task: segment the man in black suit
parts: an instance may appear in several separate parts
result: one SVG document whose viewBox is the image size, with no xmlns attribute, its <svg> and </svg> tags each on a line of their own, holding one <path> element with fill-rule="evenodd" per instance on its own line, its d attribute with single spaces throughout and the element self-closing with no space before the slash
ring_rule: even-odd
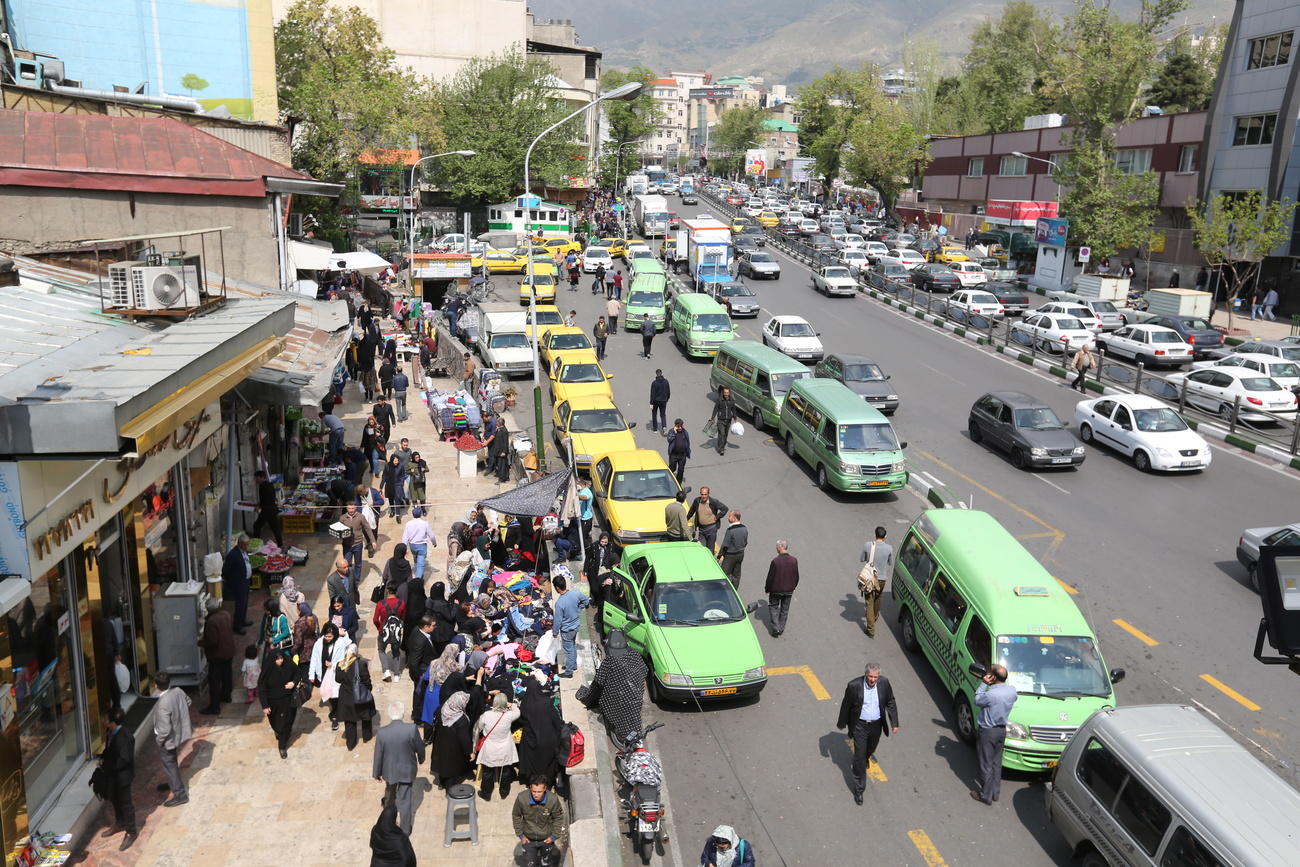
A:
<svg viewBox="0 0 1300 867">
<path fill-rule="evenodd" d="M 108 798 L 114 807 L 115 825 L 106 835 L 113 833 L 118 826 L 126 831 L 120 850 L 127 850 L 137 839 L 136 819 L 131 790 L 134 777 L 134 764 L 135 748 L 133 735 L 123 724 L 125 717 L 124 711 L 116 705 L 108 710 L 106 720 L 108 735 L 99 766 L 107 776 Z"/>
<path fill-rule="evenodd" d="M 886 736 L 899 730 L 898 713 L 891 685 L 888 680 L 880 675 L 879 663 L 867 663 L 864 677 L 853 679 L 847 684 L 837 723 L 837 729 L 847 729 L 853 744 L 854 754 L 852 769 L 854 780 L 854 799 L 856 804 L 863 805 L 866 771 L 883 731 Z"/>
<path fill-rule="evenodd" d="M 415 725 L 404 721 L 404 706 L 400 701 L 390 702 L 388 710 L 389 724 L 379 729 L 376 736 L 373 760 L 373 777 L 385 783 L 385 799 L 393 801 L 397 806 L 401 828 L 407 836 L 411 834 L 413 816 L 412 787 L 425 756 L 425 743 Z"/>
<path fill-rule="evenodd" d="M 407 661 L 408 673 L 413 682 L 412 713 L 412 722 L 419 722 L 425 696 L 421 687 L 421 679 L 430 664 L 437 656 L 434 651 L 433 636 L 435 617 L 430 614 L 424 614 L 419 619 L 418 626 L 407 638 Z"/>
<path fill-rule="evenodd" d="M 228 552 L 223 563 L 222 575 L 224 587 L 223 595 L 234 601 L 234 634 L 243 636 L 245 627 L 252 625 L 251 621 L 246 620 L 251 583 L 252 569 L 248 554 L 249 538 L 242 533 L 237 536 L 235 545 Z"/>
</svg>

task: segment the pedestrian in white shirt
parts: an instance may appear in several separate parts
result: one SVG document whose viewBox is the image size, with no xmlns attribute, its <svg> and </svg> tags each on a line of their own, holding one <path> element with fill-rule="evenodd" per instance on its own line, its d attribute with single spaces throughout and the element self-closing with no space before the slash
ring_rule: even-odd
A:
<svg viewBox="0 0 1300 867">
<path fill-rule="evenodd" d="M 412 519 L 406 523 L 404 527 L 402 540 L 413 555 L 414 561 L 413 571 L 416 576 L 424 579 L 429 547 L 438 544 L 428 523 L 424 518 L 424 508 L 417 506 L 411 512 Z"/>
</svg>

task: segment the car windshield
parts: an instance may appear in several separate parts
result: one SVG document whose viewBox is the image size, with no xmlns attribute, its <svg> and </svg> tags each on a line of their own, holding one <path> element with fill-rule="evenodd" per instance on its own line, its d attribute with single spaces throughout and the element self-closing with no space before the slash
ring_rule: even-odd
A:
<svg viewBox="0 0 1300 867">
<path fill-rule="evenodd" d="M 1300 347 L 1282 347 L 1280 354 L 1281 357 L 1292 361 L 1300 361 Z"/>
<path fill-rule="evenodd" d="M 1300 366 L 1289 362 L 1284 362 L 1268 365 L 1270 375 L 1274 377 L 1291 378 L 1300 378 Z"/>
<path fill-rule="evenodd" d="M 1242 378 L 1240 381 L 1244 389 L 1250 391 L 1274 391 L 1281 390 L 1281 386 L 1268 377 L 1250 377 L 1248 378 Z"/>
<path fill-rule="evenodd" d="M 570 431 L 577 433 L 600 433 L 621 431 L 626 429 L 626 425 L 620 412 L 615 408 L 583 410 L 574 413 L 570 425 Z"/>
<path fill-rule="evenodd" d="M 1080 320 L 1066 316 L 1058 316 L 1054 322 L 1056 328 L 1063 330 L 1082 330 L 1083 326 Z"/>
<path fill-rule="evenodd" d="M 491 348 L 525 348 L 529 346 L 528 340 L 524 334 L 514 333 L 493 335 L 490 342 Z"/>
<path fill-rule="evenodd" d="M 847 268 L 835 267 L 825 268 L 823 273 L 826 278 L 850 278 L 851 276 Z"/>
<path fill-rule="evenodd" d="M 674 477 L 668 469 L 656 469 L 621 472 L 616 472 L 612 481 L 610 496 L 614 499 L 621 500 L 640 501 L 673 498 L 679 489 Z"/>
<path fill-rule="evenodd" d="M 575 363 L 563 366 L 558 378 L 560 382 L 573 383 L 590 383 L 603 382 L 605 377 L 597 364 L 591 363 Z"/>
<path fill-rule="evenodd" d="M 552 285 L 556 282 L 554 276 L 549 274 L 533 274 L 529 282 L 533 285 Z"/>
<path fill-rule="evenodd" d="M 1014 413 L 1015 424 L 1018 428 L 1041 431 L 1062 429 L 1064 425 L 1052 409 L 1047 407 L 1038 407 L 1034 408 L 1016 409 Z"/>
<path fill-rule="evenodd" d="M 1152 343 L 1182 343 L 1182 338 L 1178 333 L 1169 331 L 1152 331 L 1150 334 Z"/>
<path fill-rule="evenodd" d="M 539 311 L 536 318 L 537 323 L 542 324 L 561 324 L 562 318 L 558 311 Z"/>
<path fill-rule="evenodd" d="M 796 323 L 782 323 L 780 332 L 783 337 L 812 337 L 816 335 L 809 323 L 798 322 Z"/>
<path fill-rule="evenodd" d="M 750 255 L 750 261 L 758 263 L 770 263 L 776 261 L 771 254 L 763 252 L 755 252 Z"/>
<path fill-rule="evenodd" d="M 1021 694 L 1059 696 L 1079 695 L 1110 696 L 1110 683 L 1094 641 L 1090 636 L 998 635 L 997 640 L 997 661 L 1007 668 L 1009 682 Z"/>
<path fill-rule="evenodd" d="M 657 623 L 680 626 L 698 625 L 714 622 L 731 622 L 745 618 L 745 613 L 734 590 L 726 578 L 696 581 L 683 581 L 657 584 L 653 589 L 650 609 L 652 619 Z"/>
<path fill-rule="evenodd" d="M 555 334 L 551 339 L 550 344 L 551 348 L 556 350 L 587 349 L 591 348 L 591 344 L 585 334 L 579 333 Z"/>
<path fill-rule="evenodd" d="M 732 298 L 733 297 L 752 297 L 754 294 L 747 285 L 739 283 L 733 283 L 731 284 L 725 284 L 721 287 L 720 294 L 724 297 Z"/>
<path fill-rule="evenodd" d="M 979 265 L 985 268 L 999 269 L 1001 267 L 1001 263 L 997 259 L 989 258 L 982 258 L 977 260 Z"/>
<path fill-rule="evenodd" d="M 589 248 L 584 252 L 587 257 L 598 259 L 608 258 L 609 256 L 608 250 L 603 246 L 595 248 Z"/>
<path fill-rule="evenodd" d="M 844 366 L 844 380 L 850 382 L 861 381 L 859 382 L 881 381 L 885 378 L 879 367 L 873 363 L 849 363 Z"/>
<path fill-rule="evenodd" d="M 986 304 L 997 304 L 997 298 L 990 293 L 973 293 L 968 296 L 968 301 L 971 303 Z"/>
<path fill-rule="evenodd" d="M 1118 311 L 1116 307 L 1109 301 L 1093 301 L 1092 306 L 1093 312 L 1108 313 L 1117 313 Z"/>
<path fill-rule="evenodd" d="M 646 291 L 632 291 L 629 295 L 627 304 L 630 308 L 631 306 L 652 307 L 663 307 L 665 303 L 664 293 L 660 292 Z"/>
<path fill-rule="evenodd" d="M 654 254 L 650 250 L 641 248 L 631 251 L 631 256 L 633 259 L 646 258 L 653 258 Z"/>
<path fill-rule="evenodd" d="M 1215 329 L 1204 319 L 1200 318 L 1190 318 L 1179 320 L 1182 326 L 1190 330 L 1194 330 L 1211 331 Z"/>
<path fill-rule="evenodd" d="M 793 382 L 798 379 L 810 378 L 812 375 L 810 371 L 799 371 L 801 372 L 783 373 L 774 373 L 770 375 L 771 387 L 774 396 L 782 396 L 788 393 Z"/>
<path fill-rule="evenodd" d="M 838 425 L 838 442 L 840 452 L 871 451 L 893 451 L 899 448 L 898 441 L 890 424 L 863 424 Z"/>
<path fill-rule="evenodd" d="M 1181 417 L 1171 408 L 1160 408 L 1138 409 L 1134 410 L 1136 429 L 1145 432 L 1174 432 L 1186 430 L 1187 426 Z"/>
<path fill-rule="evenodd" d="M 726 313 L 706 313 L 695 316 L 693 330 L 714 333 L 723 333 L 731 331 L 730 319 Z"/>
</svg>

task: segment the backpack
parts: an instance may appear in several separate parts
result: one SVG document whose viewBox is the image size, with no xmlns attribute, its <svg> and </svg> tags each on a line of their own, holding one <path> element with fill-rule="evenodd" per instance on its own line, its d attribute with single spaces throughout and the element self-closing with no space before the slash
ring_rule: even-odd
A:
<svg viewBox="0 0 1300 867">
<path fill-rule="evenodd" d="M 877 572 L 874 561 L 877 543 L 873 539 L 866 560 L 857 577 L 857 584 L 859 592 L 864 596 L 870 594 L 883 592 L 883 584 Z"/>
<path fill-rule="evenodd" d="M 559 738 L 559 746 L 557 754 L 558 761 L 563 767 L 570 768 L 577 766 L 585 759 L 585 739 L 583 734 L 576 724 L 566 721 L 561 728 Z"/>
<path fill-rule="evenodd" d="M 385 620 L 379 636 L 379 642 L 381 646 L 389 648 L 392 655 L 396 656 L 400 654 L 404 645 L 404 621 L 394 612 L 390 612 Z"/>
</svg>

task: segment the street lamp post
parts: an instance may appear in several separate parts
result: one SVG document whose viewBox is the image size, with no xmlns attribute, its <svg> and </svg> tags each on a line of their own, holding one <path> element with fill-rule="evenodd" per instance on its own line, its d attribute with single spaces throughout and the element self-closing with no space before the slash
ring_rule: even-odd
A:
<svg viewBox="0 0 1300 867">
<path fill-rule="evenodd" d="M 526 151 L 524 163 L 524 215 L 526 242 L 526 282 L 529 287 L 529 310 L 534 333 L 531 340 L 533 379 L 533 393 L 535 421 L 534 444 L 540 473 L 546 473 L 545 445 L 542 439 L 543 418 L 538 347 L 539 336 L 536 315 L 536 289 L 533 284 L 534 268 L 531 239 L 533 206 L 530 177 L 530 166 L 531 154 L 540 140 L 575 117 L 592 109 L 604 101 L 614 99 L 621 100 L 633 98 L 642 90 L 643 82 L 631 81 L 604 93 L 567 115 L 544 130 L 533 139 Z"/>
<path fill-rule="evenodd" d="M 412 164 L 409 175 L 409 184 L 408 189 L 418 202 L 418 196 L 415 192 L 415 171 L 420 164 L 428 160 L 451 155 L 464 156 L 476 156 L 476 150 L 456 150 L 422 157 Z M 414 244 L 415 214 L 413 209 L 410 220 L 406 223 L 408 227 L 407 236 L 408 247 L 407 278 L 408 290 L 413 291 L 413 266 Z M 402 205 L 404 211 L 405 201 Z"/>
<path fill-rule="evenodd" d="M 616 148 L 616 176 L 614 186 L 614 197 L 616 201 L 619 199 L 618 190 L 618 184 L 621 178 L 621 160 L 622 150 L 625 146 L 634 144 L 638 145 L 642 142 L 638 139 L 619 142 Z M 627 204 L 624 200 L 622 210 L 619 211 L 620 233 L 621 237 L 626 239 L 627 235 L 626 230 L 626 214 Z"/>
<path fill-rule="evenodd" d="M 1054 171 L 1057 165 L 1052 160 L 1031 156 L 1022 152 L 1016 151 L 1011 154 L 1012 156 L 1043 163 L 1049 166 Z M 1056 186 L 1054 199 L 1059 205 L 1060 185 L 1053 176 L 1053 182 Z"/>
</svg>

